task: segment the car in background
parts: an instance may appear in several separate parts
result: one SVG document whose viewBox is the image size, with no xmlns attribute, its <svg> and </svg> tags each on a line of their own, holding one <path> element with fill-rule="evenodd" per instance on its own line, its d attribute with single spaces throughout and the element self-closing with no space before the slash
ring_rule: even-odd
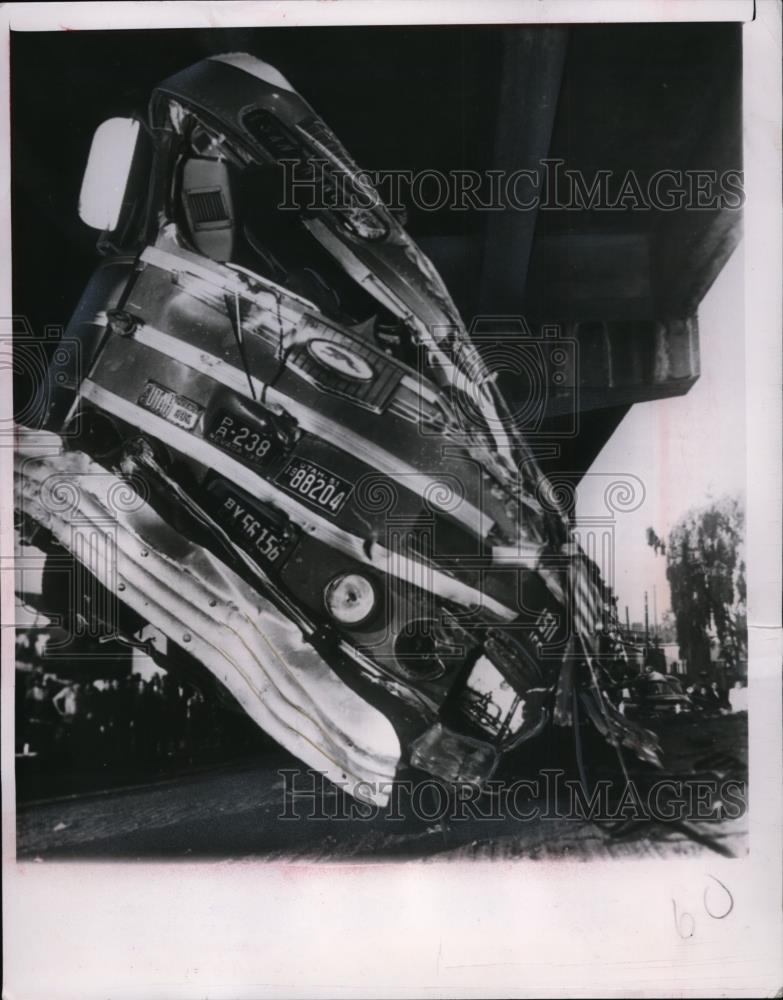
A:
<svg viewBox="0 0 783 1000">
<path fill-rule="evenodd" d="M 676 714 L 692 711 L 694 706 L 688 694 L 684 692 L 678 678 L 655 671 L 651 671 L 642 675 L 627 688 L 628 697 L 623 698 L 624 707 L 627 714 L 643 716 L 656 716 Z"/>
</svg>

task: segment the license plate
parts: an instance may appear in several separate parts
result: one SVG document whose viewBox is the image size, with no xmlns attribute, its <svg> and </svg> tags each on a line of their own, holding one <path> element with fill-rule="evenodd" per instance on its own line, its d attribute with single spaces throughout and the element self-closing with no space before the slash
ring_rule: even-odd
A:
<svg viewBox="0 0 783 1000">
<path fill-rule="evenodd" d="M 177 393 L 173 390 L 153 380 L 149 380 L 138 401 L 139 405 L 177 426 L 189 430 L 194 428 L 204 408 L 188 398 Z"/>
<path fill-rule="evenodd" d="M 282 447 L 273 429 L 264 425 L 262 418 L 252 422 L 233 412 L 222 409 L 216 413 L 207 430 L 206 437 L 212 442 L 231 454 L 255 466 L 262 467 L 267 466 L 282 454 Z"/>
<path fill-rule="evenodd" d="M 321 512 L 334 516 L 340 513 L 353 490 L 354 485 L 315 463 L 294 457 L 275 478 L 276 482 L 289 492 Z"/>
<path fill-rule="evenodd" d="M 233 540 L 262 565 L 269 567 L 281 565 L 296 543 L 295 528 L 276 520 L 251 498 L 222 480 L 215 480 L 208 488 L 212 501 L 212 510 L 217 520 Z"/>
</svg>

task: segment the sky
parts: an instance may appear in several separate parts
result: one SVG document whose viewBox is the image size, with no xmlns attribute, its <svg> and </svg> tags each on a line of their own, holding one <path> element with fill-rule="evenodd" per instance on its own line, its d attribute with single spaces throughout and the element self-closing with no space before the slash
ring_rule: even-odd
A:
<svg viewBox="0 0 783 1000">
<path fill-rule="evenodd" d="M 702 302 L 698 311 L 701 375 L 690 391 L 683 396 L 634 405 L 596 459 L 577 494 L 577 519 L 605 511 L 603 493 L 607 480 L 597 473 L 626 473 L 637 476 L 644 484 L 645 498 L 637 510 L 616 514 L 614 583 L 621 619 L 628 604 L 631 621 L 643 621 L 644 589 L 649 591 L 651 624 L 653 620 L 653 586 L 656 592 L 658 616 L 670 607 L 670 596 L 665 574 L 665 557 L 656 556 L 646 541 L 646 527 L 652 527 L 663 538 L 686 511 L 730 493 L 744 499 L 746 478 L 745 425 L 743 251 L 740 243 Z"/>
</svg>

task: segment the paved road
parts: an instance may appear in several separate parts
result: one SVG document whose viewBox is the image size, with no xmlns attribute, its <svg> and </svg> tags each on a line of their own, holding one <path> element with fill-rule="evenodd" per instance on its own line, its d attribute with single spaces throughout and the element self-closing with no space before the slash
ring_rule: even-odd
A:
<svg viewBox="0 0 783 1000">
<path fill-rule="evenodd" d="M 27 860 L 84 859 L 186 859 L 205 858 L 325 859 L 538 858 L 565 856 L 580 859 L 623 857 L 688 855 L 714 849 L 733 854 L 745 853 L 747 817 L 689 824 L 687 831 L 668 824 L 640 825 L 619 837 L 588 821 L 549 817 L 525 820 L 501 806 L 504 815 L 479 819 L 468 810 L 463 818 L 449 821 L 396 819 L 380 812 L 368 818 L 350 814 L 352 803 L 336 789 L 316 787 L 316 794 L 291 797 L 279 770 L 299 766 L 293 759 L 274 750 L 255 757 L 148 785 L 39 802 L 20 807 L 17 825 L 18 857 Z M 719 775 L 744 766 L 746 735 L 745 717 L 724 717 L 692 724 L 673 719 L 663 736 L 673 768 L 714 767 Z M 423 798 L 420 806 L 429 814 L 438 813 L 438 800 Z M 306 775 L 299 777 L 299 789 L 311 789 Z M 698 840 L 706 836 L 712 847 Z"/>
</svg>

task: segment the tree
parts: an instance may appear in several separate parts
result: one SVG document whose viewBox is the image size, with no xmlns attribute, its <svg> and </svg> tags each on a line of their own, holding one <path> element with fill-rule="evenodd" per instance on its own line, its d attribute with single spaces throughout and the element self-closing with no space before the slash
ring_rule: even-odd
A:
<svg viewBox="0 0 783 1000">
<path fill-rule="evenodd" d="M 732 666 L 746 656 L 746 595 L 744 551 L 744 514 L 738 499 L 726 497 L 707 506 L 691 510 L 677 523 L 670 533 L 667 546 L 667 572 L 681 656 L 687 659 L 693 670 L 706 669 L 710 661 L 710 648 L 713 637 L 718 641 L 721 658 Z"/>
<path fill-rule="evenodd" d="M 652 547 L 657 555 L 658 554 L 665 555 L 666 549 L 665 543 L 657 534 L 651 526 L 646 529 L 647 542 L 648 546 Z"/>
<path fill-rule="evenodd" d="M 662 643 L 673 643 L 677 641 L 676 619 L 672 611 L 663 611 L 657 633 Z"/>
</svg>

